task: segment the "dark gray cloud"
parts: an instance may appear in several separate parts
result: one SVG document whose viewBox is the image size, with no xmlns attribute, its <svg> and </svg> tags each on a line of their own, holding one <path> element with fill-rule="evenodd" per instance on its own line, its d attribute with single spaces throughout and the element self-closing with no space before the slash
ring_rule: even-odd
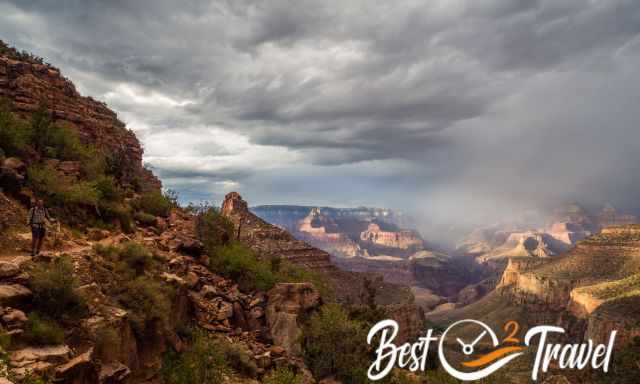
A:
<svg viewBox="0 0 640 384">
<path fill-rule="evenodd" d="M 640 179 L 632 170 L 638 161 L 639 113 L 632 101 L 639 97 L 636 70 L 640 63 L 640 3 L 633 0 L 502 0 L 470 1 L 456 0 L 377 2 L 363 1 L 183 1 L 0 1 L 0 38 L 49 59 L 77 84 L 81 91 L 107 101 L 142 138 L 149 161 L 170 186 L 182 190 L 189 199 L 222 194 L 226 188 L 239 188 L 260 204 L 287 198 L 320 203 L 344 201 L 423 209 L 429 217 L 482 215 L 571 199 L 611 202 L 637 209 L 634 194 L 640 193 Z"/>
</svg>

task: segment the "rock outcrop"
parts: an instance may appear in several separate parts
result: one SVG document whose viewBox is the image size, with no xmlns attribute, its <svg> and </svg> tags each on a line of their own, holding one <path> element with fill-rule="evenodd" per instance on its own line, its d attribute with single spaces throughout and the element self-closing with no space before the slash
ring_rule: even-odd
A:
<svg viewBox="0 0 640 384">
<path fill-rule="evenodd" d="M 250 212 L 247 204 L 237 192 L 232 192 L 226 195 L 222 205 L 221 214 L 231 220 L 235 227 L 235 238 L 251 247 L 257 254 L 264 258 L 283 257 L 295 264 L 303 266 L 312 270 L 325 270 L 336 269 L 333 265 L 329 254 L 302 241 L 296 239 L 284 229 L 271 225 Z"/>
<path fill-rule="evenodd" d="M 290 354 L 294 356 L 299 356 L 302 351 L 300 344 L 300 337 L 302 333 L 299 318 L 321 304 L 320 293 L 309 283 L 282 283 L 277 285 L 268 292 L 268 304 L 266 308 L 266 318 L 268 327 L 274 341 L 274 344 L 282 347 Z"/>
<path fill-rule="evenodd" d="M 363 251 L 358 244 L 341 231 L 338 225 L 332 218 L 327 215 L 323 214 L 320 208 L 313 208 L 308 215 L 299 221 L 297 227 L 296 237 L 308 242 L 332 255 L 339 257 L 353 257 L 366 255 L 366 251 Z"/>
<path fill-rule="evenodd" d="M 562 313 L 583 323 L 582 338 L 602 341 L 609 331 L 615 329 L 619 330 L 619 340 L 628 341 L 640 334 L 640 327 L 628 321 L 640 315 L 637 311 L 640 295 L 638 288 L 640 280 L 640 230 L 638 226 L 629 225 L 602 229 L 602 233 L 585 239 L 569 252 L 554 259 L 510 259 L 498 287 L 512 303 L 532 310 Z"/>
<path fill-rule="evenodd" d="M 408 252 L 415 252 L 424 249 L 424 242 L 415 231 L 405 230 L 397 230 L 393 228 L 385 228 L 384 224 L 376 223 L 371 223 L 366 230 L 361 233 L 360 236 L 361 241 L 380 247 L 389 248 L 396 248 Z"/>
</svg>

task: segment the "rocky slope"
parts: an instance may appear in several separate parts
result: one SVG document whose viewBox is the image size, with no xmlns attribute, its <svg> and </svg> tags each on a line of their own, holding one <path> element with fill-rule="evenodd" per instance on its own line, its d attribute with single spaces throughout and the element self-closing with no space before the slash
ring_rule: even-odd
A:
<svg viewBox="0 0 640 384">
<path fill-rule="evenodd" d="M 260 374 L 279 359 L 304 370 L 304 364 L 294 356 L 299 354 L 294 337 L 297 328 L 295 316 L 320 305 L 318 293 L 312 286 L 303 284 L 279 284 L 267 293 L 243 294 L 234 282 L 216 275 L 191 255 L 197 241 L 193 231 L 195 218 L 176 209 L 166 221 L 166 228 L 159 236 L 153 228 L 144 228 L 131 235 L 126 235 L 96 230 L 87 236 L 74 234 L 64 229 L 60 235 L 64 238 L 60 250 L 49 252 L 37 258 L 23 256 L 19 246 L 15 255 L 3 256 L 0 260 L 0 310 L 3 314 L 1 324 L 13 334 L 15 348 L 9 351 L 10 374 L 19 379 L 28 373 L 37 374 L 47 373 L 65 382 L 94 383 L 146 382 L 157 376 L 162 365 L 162 355 L 169 348 L 184 349 L 184 337 L 174 331 L 158 329 L 154 336 L 142 339 L 135 336 L 128 318 L 133 315 L 112 296 L 113 284 L 118 280 L 113 274 L 109 259 L 96 250 L 95 246 L 116 246 L 134 241 L 145 246 L 158 260 L 157 267 L 145 271 L 149 277 L 162 281 L 175 292 L 171 306 L 171 320 L 174 324 L 195 322 L 201 328 L 223 335 L 253 358 Z M 38 265 L 54 264 L 63 255 L 70 258 L 74 268 L 74 275 L 80 281 L 76 291 L 88 301 L 88 313 L 80 319 L 68 322 L 65 331 L 65 344 L 41 347 L 28 345 L 19 340 L 27 320 L 25 314 L 31 307 L 32 293 L 28 287 L 30 271 Z M 110 329 L 113 347 L 105 351 L 99 348 L 100 338 L 106 329 Z M 281 319 L 283 307 L 287 308 L 285 319 Z"/>
<path fill-rule="evenodd" d="M 102 102 L 80 95 L 71 81 L 61 75 L 59 70 L 32 57 L 19 54 L 0 41 L 0 84 L 0 98 L 11 100 L 13 111 L 19 115 L 27 118 L 42 109 L 48 111 L 54 120 L 67 123 L 77 131 L 83 141 L 94 145 L 103 151 L 119 157 L 119 161 L 132 167 L 122 167 L 129 173 L 126 177 L 132 179 L 138 177 L 143 178 L 146 185 L 159 187 L 160 182 L 154 175 L 143 167 L 142 162 L 143 149 L 134 133 L 126 128 L 125 124 L 118 119 L 117 115 Z"/>
</svg>

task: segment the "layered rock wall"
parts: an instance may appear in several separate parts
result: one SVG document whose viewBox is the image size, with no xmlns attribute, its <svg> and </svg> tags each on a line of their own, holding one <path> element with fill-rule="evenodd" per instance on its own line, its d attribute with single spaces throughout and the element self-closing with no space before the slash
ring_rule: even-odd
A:
<svg viewBox="0 0 640 384">
<path fill-rule="evenodd" d="M 130 177 L 141 177 L 149 187 L 160 188 L 160 182 L 152 173 L 144 169 L 142 163 L 143 150 L 134 133 L 126 128 L 124 123 L 118 119 L 116 113 L 109 109 L 105 103 L 80 95 L 73 84 L 61 74 L 59 70 L 48 65 L 26 60 L 16 60 L 8 56 L 0 55 L 0 97 L 10 100 L 14 112 L 24 117 L 28 117 L 42 108 L 46 109 L 54 120 L 66 122 L 77 131 L 83 142 L 90 143 L 106 153 L 112 153 L 122 157 L 122 163 L 132 167 Z"/>
</svg>

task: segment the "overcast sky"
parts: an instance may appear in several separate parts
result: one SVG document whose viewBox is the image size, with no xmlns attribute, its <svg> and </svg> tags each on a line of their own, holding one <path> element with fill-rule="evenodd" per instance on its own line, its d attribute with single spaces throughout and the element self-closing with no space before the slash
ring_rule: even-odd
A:
<svg viewBox="0 0 640 384">
<path fill-rule="evenodd" d="M 71 79 L 82 93 L 106 101 L 139 136 L 145 147 L 145 160 L 161 177 L 165 186 L 179 191 L 185 200 L 218 200 L 228 191 L 237 190 L 252 203 L 301 203 L 343 206 L 371 205 L 403 208 L 439 218 L 512 211 L 551 202 L 577 200 L 592 203 L 608 201 L 620 207 L 639 208 L 640 194 L 640 1 L 628 0 L 577 0 L 281 1 L 24 1 L 0 2 L 0 39 L 44 57 Z"/>
</svg>

